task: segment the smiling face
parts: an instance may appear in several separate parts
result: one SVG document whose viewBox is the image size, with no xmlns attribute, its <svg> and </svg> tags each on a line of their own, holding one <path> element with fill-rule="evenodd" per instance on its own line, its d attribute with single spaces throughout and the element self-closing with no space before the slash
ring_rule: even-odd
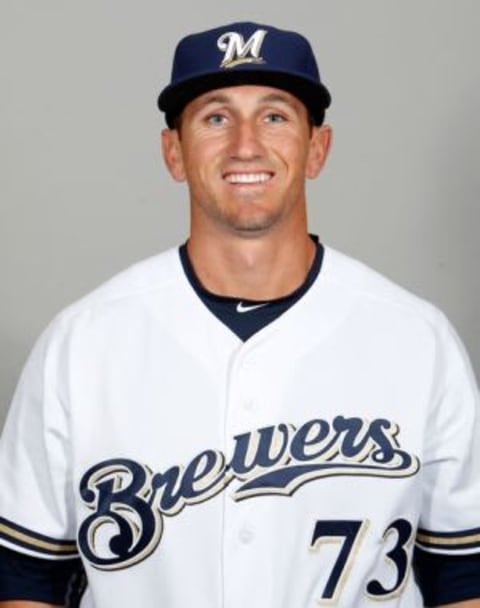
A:
<svg viewBox="0 0 480 608">
<path fill-rule="evenodd" d="M 243 85 L 214 90 L 199 96 L 187 105 L 182 114 L 180 130 L 164 130 L 163 135 L 164 158 L 173 177 L 179 181 L 187 181 L 190 190 L 192 233 L 203 229 L 227 231 L 250 237 L 265 234 L 280 225 L 291 225 L 293 229 L 306 229 L 305 179 L 317 177 L 326 158 L 330 141 L 330 129 L 326 127 L 312 127 L 309 123 L 306 107 L 297 98 L 282 90 L 256 85 Z"/>
</svg>

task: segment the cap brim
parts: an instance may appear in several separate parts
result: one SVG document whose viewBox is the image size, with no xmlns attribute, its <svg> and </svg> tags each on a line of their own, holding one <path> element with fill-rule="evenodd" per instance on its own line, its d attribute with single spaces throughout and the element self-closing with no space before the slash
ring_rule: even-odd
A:
<svg viewBox="0 0 480 608">
<path fill-rule="evenodd" d="M 324 85 L 290 73 L 274 72 L 256 69 L 251 71 L 245 70 L 208 74 L 189 79 L 169 86 L 163 90 L 158 99 L 158 108 L 164 112 L 167 125 L 172 129 L 175 124 L 175 120 L 190 101 L 208 91 L 229 86 L 238 86 L 244 84 L 257 84 L 274 87 L 287 91 L 301 100 L 307 108 L 315 124 L 321 124 L 325 110 L 331 103 L 330 93 Z"/>
</svg>

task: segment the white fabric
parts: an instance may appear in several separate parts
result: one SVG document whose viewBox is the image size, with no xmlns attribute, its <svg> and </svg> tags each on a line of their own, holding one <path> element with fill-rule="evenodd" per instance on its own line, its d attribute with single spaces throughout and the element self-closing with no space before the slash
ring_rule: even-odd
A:
<svg viewBox="0 0 480 608">
<path fill-rule="evenodd" d="M 340 606 L 417 608 L 423 605 L 408 564 L 418 526 L 432 551 L 451 553 L 479 552 L 480 509 L 478 419 L 478 393 L 468 360 L 453 330 L 441 312 L 358 263 L 327 247 L 320 276 L 303 298 L 285 314 L 244 343 L 205 308 L 185 277 L 176 248 L 135 265 L 59 315 L 38 341 L 21 376 L 0 445 L 0 542 L 17 550 L 54 559 L 65 557 L 53 542 L 76 540 L 90 580 L 81 608 L 131 607 L 206 608 L 314 608 L 335 600 Z M 46 548 L 37 544 L 42 537 L 53 540 Z M 15 526 L 27 533 L 14 536 Z"/>
</svg>

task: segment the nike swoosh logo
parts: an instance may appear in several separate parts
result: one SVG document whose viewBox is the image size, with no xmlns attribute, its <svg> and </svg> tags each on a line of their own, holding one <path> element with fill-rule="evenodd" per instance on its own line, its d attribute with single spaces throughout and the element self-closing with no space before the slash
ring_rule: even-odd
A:
<svg viewBox="0 0 480 608">
<path fill-rule="evenodd" d="M 269 303 L 269 302 L 252 305 L 244 305 L 242 301 L 237 304 L 236 311 L 239 313 L 246 313 L 265 306 Z"/>
</svg>

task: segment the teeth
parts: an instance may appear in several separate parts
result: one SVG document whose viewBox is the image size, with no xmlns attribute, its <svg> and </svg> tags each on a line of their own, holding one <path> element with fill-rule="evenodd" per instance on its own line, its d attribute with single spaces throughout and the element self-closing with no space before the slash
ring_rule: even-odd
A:
<svg viewBox="0 0 480 608">
<path fill-rule="evenodd" d="M 226 180 L 230 183 L 234 184 L 238 183 L 245 184 L 262 183 L 267 181 L 271 178 L 271 174 L 267 173 L 239 173 L 237 174 L 230 174 L 226 176 Z"/>
</svg>

